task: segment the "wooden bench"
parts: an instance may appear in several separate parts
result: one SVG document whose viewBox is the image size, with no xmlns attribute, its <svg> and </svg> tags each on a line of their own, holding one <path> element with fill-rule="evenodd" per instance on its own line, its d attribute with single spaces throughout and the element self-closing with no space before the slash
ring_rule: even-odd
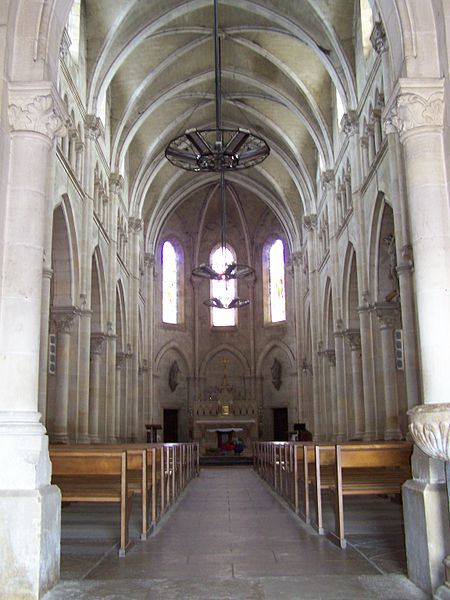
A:
<svg viewBox="0 0 450 600">
<path fill-rule="evenodd" d="M 52 464 L 52 483 L 57 485 L 60 489 L 63 502 L 117 503 L 120 507 L 120 533 L 119 556 L 123 557 L 131 544 L 129 537 L 129 520 L 131 512 L 133 492 L 129 487 L 127 465 L 127 452 L 123 450 L 108 451 L 75 450 L 55 451 L 50 448 L 50 456 Z"/>
<path fill-rule="evenodd" d="M 317 525 L 319 533 L 323 533 L 321 491 L 325 490 L 331 492 L 334 496 L 335 532 L 330 532 L 330 537 L 342 548 L 346 547 L 344 523 L 344 496 L 400 494 L 403 483 L 411 477 L 410 459 L 412 450 L 412 443 L 399 442 L 361 443 L 351 443 L 332 446 L 315 445 L 315 488 Z"/>
</svg>

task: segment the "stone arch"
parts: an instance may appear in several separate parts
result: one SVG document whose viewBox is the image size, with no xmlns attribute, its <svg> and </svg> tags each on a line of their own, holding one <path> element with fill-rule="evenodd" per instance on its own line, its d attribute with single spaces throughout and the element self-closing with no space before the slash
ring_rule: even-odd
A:
<svg viewBox="0 0 450 600">
<path fill-rule="evenodd" d="M 357 259 L 355 250 L 353 245 L 349 243 L 346 253 L 344 265 L 343 288 L 344 321 L 346 328 L 351 329 L 359 329 L 359 321 L 358 306 L 359 304 L 357 264 Z"/>
<path fill-rule="evenodd" d="M 168 353 L 172 351 L 179 355 L 183 362 L 186 367 L 186 372 L 190 373 L 192 369 L 192 365 L 190 360 L 179 345 L 175 341 L 170 341 L 160 348 L 155 358 L 154 363 L 156 372 L 159 372 L 161 362 Z"/>
<path fill-rule="evenodd" d="M 326 281 L 324 296 L 323 319 L 323 341 L 326 349 L 330 350 L 334 350 L 335 343 L 334 334 L 333 300 L 332 295 L 332 284 L 329 276 Z"/>
<path fill-rule="evenodd" d="M 96 246 L 92 255 L 91 286 L 91 307 L 92 311 L 91 324 L 91 331 L 95 333 L 104 332 L 105 328 L 104 317 L 106 305 L 106 288 L 104 268 L 100 247 Z"/>
<path fill-rule="evenodd" d="M 206 367 L 210 362 L 216 355 L 224 352 L 228 352 L 233 355 L 242 366 L 245 376 L 249 376 L 251 371 L 250 366 L 247 359 L 243 353 L 237 348 L 228 344 L 220 344 L 208 352 L 203 359 L 200 365 L 199 372 L 199 377 L 204 377 L 206 373 Z"/>
<path fill-rule="evenodd" d="M 116 285 L 116 344 L 117 352 L 126 352 L 127 331 L 125 295 L 122 281 L 119 279 Z"/>
<path fill-rule="evenodd" d="M 74 218 L 69 199 L 65 194 L 54 210 L 53 217 L 52 240 L 52 267 L 53 271 L 52 286 L 52 302 L 53 306 L 76 306 L 79 295 L 79 271 L 78 248 Z"/>
<path fill-rule="evenodd" d="M 271 341 L 263 348 L 257 360 L 256 367 L 256 373 L 257 377 L 262 376 L 262 369 L 263 363 L 267 356 L 274 350 L 278 350 L 282 353 L 288 357 L 291 368 L 295 368 L 296 361 L 293 353 L 291 349 L 287 344 L 281 341 Z"/>
</svg>

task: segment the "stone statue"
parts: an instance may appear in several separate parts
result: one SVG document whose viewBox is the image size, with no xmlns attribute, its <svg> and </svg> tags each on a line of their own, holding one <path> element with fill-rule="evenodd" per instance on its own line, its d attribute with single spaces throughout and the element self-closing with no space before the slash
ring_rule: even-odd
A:
<svg viewBox="0 0 450 600">
<path fill-rule="evenodd" d="M 273 363 L 271 367 L 272 378 L 272 382 L 275 388 L 275 389 L 279 390 L 281 386 L 282 382 L 281 377 L 282 370 L 282 366 L 280 362 L 275 357 Z"/>
<path fill-rule="evenodd" d="M 169 387 L 172 392 L 175 390 L 178 384 L 178 379 L 179 369 L 177 361 L 176 360 L 172 362 L 169 372 Z"/>
</svg>

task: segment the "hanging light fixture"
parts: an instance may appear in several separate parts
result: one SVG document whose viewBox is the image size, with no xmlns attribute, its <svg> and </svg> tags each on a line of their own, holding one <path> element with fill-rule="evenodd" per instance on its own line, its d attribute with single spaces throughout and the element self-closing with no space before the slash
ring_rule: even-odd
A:
<svg viewBox="0 0 450 600">
<path fill-rule="evenodd" d="M 199 277 L 206 278 L 212 281 L 216 281 L 223 282 L 227 286 L 230 281 L 235 279 L 247 277 L 254 273 L 254 269 L 247 265 L 234 262 L 227 263 L 227 254 L 226 233 L 227 229 L 226 206 L 226 185 L 224 171 L 220 171 L 220 194 L 221 216 L 221 243 L 220 247 L 222 255 L 222 259 L 219 270 L 216 265 L 206 264 L 202 264 L 192 270 L 192 274 Z M 243 307 L 249 304 L 249 300 L 236 297 L 225 303 L 224 298 L 213 297 L 204 301 L 205 305 L 212 308 L 225 309 L 235 309 Z"/>
<path fill-rule="evenodd" d="M 166 158 L 174 165 L 189 171 L 206 172 L 220 172 L 226 170 L 235 170 L 248 168 L 262 162 L 270 153 L 269 147 L 264 139 L 246 129 L 238 128 L 239 129 L 226 128 L 222 127 L 221 106 L 222 93 L 221 84 L 221 63 L 220 40 L 218 29 L 218 0 L 214 0 L 214 35 L 215 57 L 215 128 L 189 129 L 169 143 L 165 151 Z"/>
<path fill-rule="evenodd" d="M 204 172 L 218 172 L 220 176 L 221 228 L 221 245 L 223 257 L 226 252 L 226 188 L 225 171 L 245 169 L 260 163 L 270 154 L 270 148 L 264 139 L 248 130 L 240 128 L 235 129 L 222 127 L 221 102 L 222 97 L 221 80 L 221 53 L 218 26 L 218 0 L 214 0 L 214 37 L 215 59 L 215 128 L 189 129 L 169 143 L 165 151 L 166 158 L 175 166 L 189 171 Z M 207 279 L 227 282 L 231 280 L 247 277 L 254 274 L 254 269 L 247 265 L 234 262 L 227 264 L 224 259 L 224 268 L 219 270 L 212 265 L 203 263 L 193 269 L 192 275 Z M 228 309 L 240 308 L 249 304 L 249 300 L 236 298 L 227 303 L 216 297 L 205 300 L 204 304 L 213 308 Z"/>
</svg>

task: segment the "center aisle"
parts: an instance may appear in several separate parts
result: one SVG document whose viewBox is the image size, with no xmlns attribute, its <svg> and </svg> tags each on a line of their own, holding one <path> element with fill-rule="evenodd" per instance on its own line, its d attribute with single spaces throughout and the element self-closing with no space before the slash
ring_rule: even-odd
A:
<svg viewBox="0 0 450 600">
<path fill-rule="evenodd" d="M 61 582 L 55 590 L 45 596 L 45 600 L 97 599 L 122 600 L 348 600 L 423 600 L 427 597 L 402 574 L 384 574 L 354 549 L 341 550 L 306 526 L 276 498 L 250 467 L 210 467 L 202 470 L 199 478 L 191 482 L 180 500 L 149 540 L 137 544 L 123 560 L 110 553 L 93 569 L 79 580 Z"/>
</svg>

